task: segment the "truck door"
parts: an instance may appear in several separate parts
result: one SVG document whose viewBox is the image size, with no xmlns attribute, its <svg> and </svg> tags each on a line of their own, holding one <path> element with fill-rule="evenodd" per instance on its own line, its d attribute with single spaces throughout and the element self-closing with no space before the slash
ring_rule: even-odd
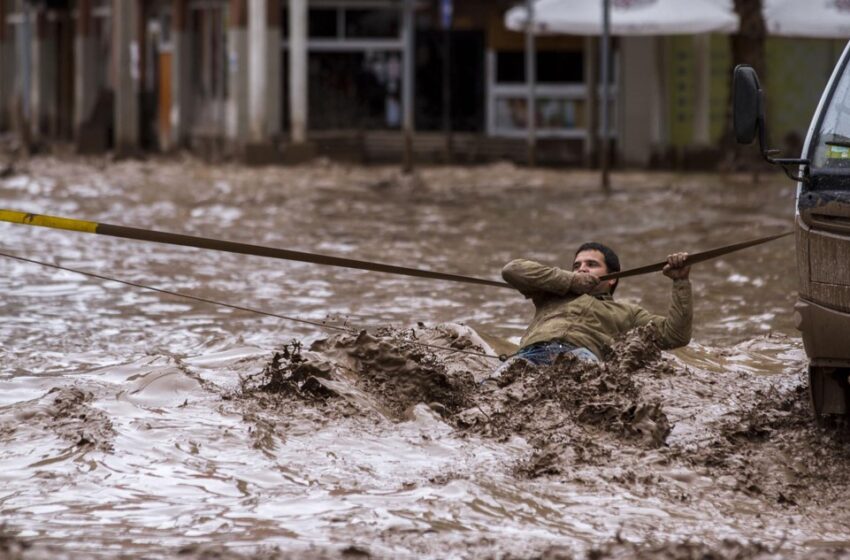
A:
<svg viewBox="0 0 850 560">
<path fill-rule="evenodd" d="M 820 103 L 808 135 L 804 155 L 810 162 L 808 174 L 799 185 L 797 203 L 797 256 L 799 280 L 799 301 L 796 307 L 798 324 L 810 362 L 810 384 L 815 414 L 848 414 L 850 405 L 850 259 L 850 72 L 848 66 L 848 50 L 845 49 Z"/>
</svg>

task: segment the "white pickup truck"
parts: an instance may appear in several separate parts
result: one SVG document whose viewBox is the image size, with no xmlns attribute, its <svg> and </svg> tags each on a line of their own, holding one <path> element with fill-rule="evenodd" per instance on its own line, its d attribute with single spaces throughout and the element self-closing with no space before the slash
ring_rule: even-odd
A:
<svg viewBox="0 0 850 560">
<path fill-rule="evenodd" d="M 771 151 L 765 149 L 764 100 L 755 71 L 749 66 L 737 66 L 733 80 L 733 110 L 736 139 L 741 143 L 751 143 L 758 136 L 763 156 L 770 162 L 781 166 L 797 183 L 795 230 L 799 294 L 795 309 L 795 316 L 809 360 L 810 395 L 815 416 L 821 423 L 837 415 L 850 415 L 850 63 L 850 44 L 848 44 L 835 68 L 812 119 L 800 158 L 774 158 Z"/>
</svg>

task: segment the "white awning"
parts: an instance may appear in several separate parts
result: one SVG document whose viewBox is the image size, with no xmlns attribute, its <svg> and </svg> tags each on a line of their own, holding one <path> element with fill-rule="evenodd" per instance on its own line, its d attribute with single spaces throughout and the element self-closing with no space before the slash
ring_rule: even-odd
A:
<svg viewBox="0 0 850 560">
<path fill-rule="evenodd" d="M 732 33 L 738 29 L 739 21 L 728 0 L 611 0 L 610 18 L 612 35 L 665 35 L 692 34 L 713 32 Z M 602 0 L 537 0 L 535 4 L 534 33 L 540 34 L 602 35 Z M 525 31 L 527 24 L 527 12 L 524 6 L 520 5 L 508 10 L 504 19 L 506 27 L 515 31 Z"/>
<path fill-rule="evenodd" d="M 768 33 L 774 35 L 798 37 L 850 39 L 850 0 L 766 0 L 763 10 Z"/>
</svg>

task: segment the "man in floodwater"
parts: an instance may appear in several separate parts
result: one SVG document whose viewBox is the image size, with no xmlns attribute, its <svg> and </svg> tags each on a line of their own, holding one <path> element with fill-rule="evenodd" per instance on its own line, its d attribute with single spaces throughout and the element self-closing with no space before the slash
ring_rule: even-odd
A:
<svg viewBox="0 0 850 560">
<path fill-rule="evenodd" d="M 604 348 L 611 345 L 615 338 L 633 329 L 650 323 L 654 325 L 662 348 L 669 349 L 687 345 L 691 339 L 692 319 L 692 295 L 689 277 L 689 266 L 683 266 L 688 253 L 676 253 L 669 256 L 662 273 L 673 280 L 671 299 L 666 316 L 653 315 L 638 305 L 615 301 L 613 296 L 618 280 L 600 281 L 599 277 L 620 270 L 619 258 L 613 250 L 603 244 L 592 242 L 579 246 L 570 271 L 523 259 L 512 260 L 502 270 L 503 279 L 535 304 L 535 314 L 520 343 L 521 348 L 513 359 L 523 359 L 535 365 L 551 364 L 559 354 L 572 354 L 582 360 L 599 361 L 602 357 Z"/>
</svg>

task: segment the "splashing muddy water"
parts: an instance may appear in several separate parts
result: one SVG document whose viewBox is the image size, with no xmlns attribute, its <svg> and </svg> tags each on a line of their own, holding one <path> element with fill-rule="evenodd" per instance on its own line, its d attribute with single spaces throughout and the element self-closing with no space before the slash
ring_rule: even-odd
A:
<svg viewBox="0 0 850 560">
<path fill-rule="evenodd" d="M 189 557 L 419 558 L 836 557 L 850 546 L 848 443 L 812 425 L 805 390 L 805 354 L 792 322 L 795 281 L 793 241 L 785 239 L 694 267 L 695 329 L 691 346 L 670 353 L 656 350 L 650 333 L 638 332 L 619 342 L 613 359 L 598 367 L 563 359 L 550 368 L 512 368 L 496 381 L 484 381 L 499 362 L 474 353 L 493 353 L 496 338 L 517 339 L 531 314 L 530 304 L 513 292 L 0 224 L 2 251 L 341 327 L 337 334 L 12 261 L 0 259 L 0 525 L 0 558 Z M 512 258 L 524 256 L 555 264 L 569 262 L 572 248 L 591 237 L 617 247 L 626 268 L 658 260 L 674 250 L 701 250 L 789 228 L 793 215 L 793 186 L 780 177 L 754 184 L 749 176 L 623 173 L 615 176 L 615 194 L 605 200 L 591 173 L 520 169 L 504 164 L 474 168 L 428 168 L 407 179 L 392 168 L 339 166 L 322 162 L 303 167 L 254 169 L 172 160 L 112 163 L 95 160 L 36 159 L 16 164 L 17 173 L 0 181 L 0 207 L 228 239 L 492 278 Z M 617 295 L 663 313 L 670 281 L 657 274 L 623 281 Z M 451 354 L 420 343 L 470 351 Z"/>
</svg>

